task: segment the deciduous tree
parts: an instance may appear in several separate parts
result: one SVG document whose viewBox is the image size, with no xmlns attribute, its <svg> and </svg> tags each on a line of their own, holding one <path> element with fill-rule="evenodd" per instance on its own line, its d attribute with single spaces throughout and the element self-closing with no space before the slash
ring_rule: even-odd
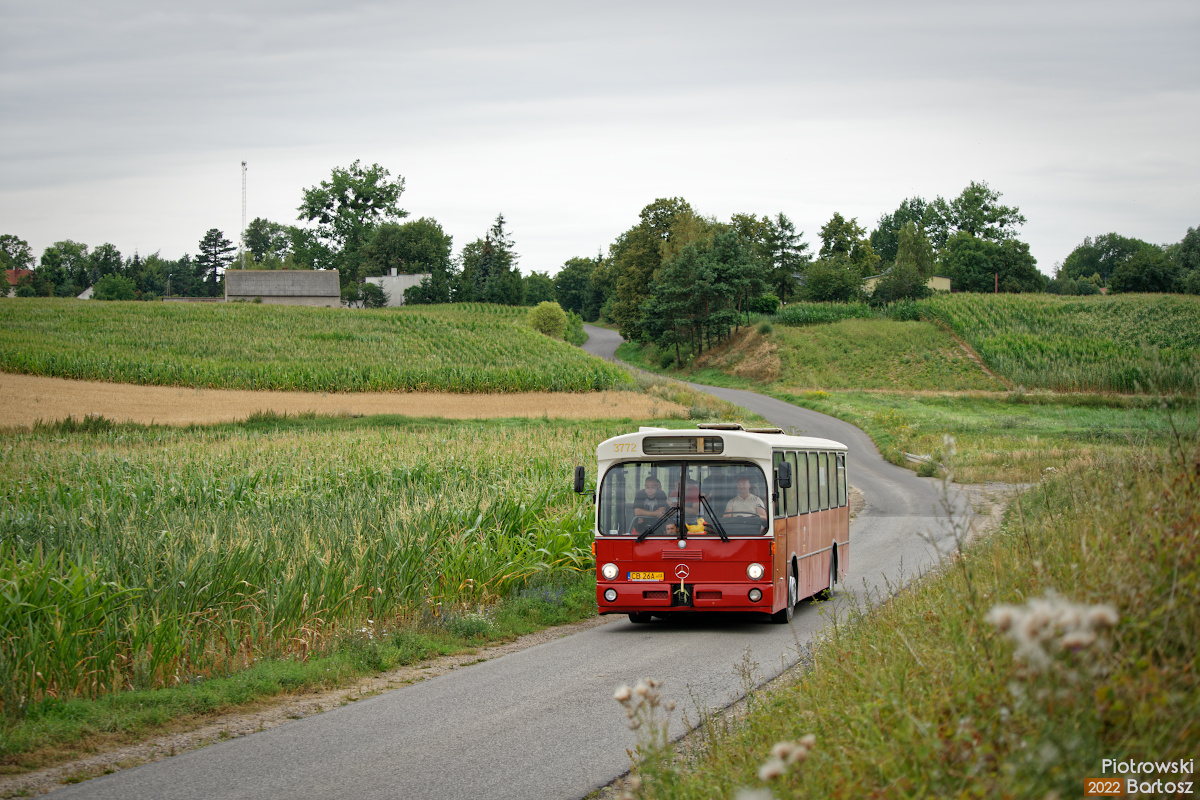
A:
<svg viewBox="0 0 1200 800">
<path fill-rule="evenodd" d="M 554 283 L 555 298 L 563 309 L 583 315 L 591 284 L 591 276 L 597 265 L 598 259 L 574 257 L 567 260 L 553 279 Z"/>
<path fill-rule="evenodd" d="M 638 224 L 620 235 L 610 249 L 612 275 L 608 276 L 615 291 L 611 314 L 623 336 L 631 340 L 643 339 L 643 332 L 640 326 L 643 316 L 642 305 L 650 293 L 650 286 L 668 251 L 673 255 L 686 246 L 684 228 L 694 233 L 696 215 L 689 204 L 682 198 L 659 198 L 641 210 Z M 681 218 L 687 218 L 687 224 L 676 227 Z"/>
<path fill-rule="evenodd" d="M 1017 207 L 1008 207 L 999 203 L 1001 193 L 990 188 L 986 182 L 972 182 L 949 205 L 949 226 L 956 232 L 965 232 L 976 237 L 996 242 L 1015 239 L 1017 230 L 1026 220 Z"/>
<path fill-rule="evenodd" d="M 998 283 L 1000 292 L 1037 292 L 1045 290 L 1046 278 L 1036 269 L 1036 260 L 1030 255 L 1028 244 L 1012 239 L 998 242 L 973 236 L 963 231 L 951 236 L 942 252 L 942 262 L 955 291 L 994 292 Z"/>
<path fill-rule="evenodd" d="M 333 168 L 330 180 L 304 190 L 302 203 L 298 208 L 300 220 L 314 223 L 317 235 L 334 255 L 343 285 L 358 280 L 362 251 L 379 224 L 389 221 L 398 221 L 408 214 L 397 205 L 405 184 L 403 176 L 391 181 L 389 171 L 377 163 L 365 168 L 356 159 L 348 168 Z"/>
<path fill-rule="evenodd" d="M 1175 265 L 1160 248 L 1153 245 L 1146 244 L 1116 266 L 1109 279 L 1109 289 L 1114 292 L 1175 292 L 1177 274 Z"/>
<path fill-rule="evenodd" d="M 869 240 L 865 236 L 865 230 L 858 224 L 856 218 L 847 220 L 835 211 L 830 220 L 821 230 L 822 246 L 819 252 L 819 258 L 838 265 L 848 264 L 857 271 L 861 279 L 875 273 L 878 268 L 880 259 L 874 252 Z"/>
<path fill-rule="evenodd" d="M 6 270 L 13 269 L 31 269 L 33 262 L 33 256 L 29 243 L 12 234 L 1 234 L 0 239 L 0 269 Z"/>
<path fill-rule="evenodd" d="M 110 273 L 99 278 L 96 282 L 93 289 L 93 299 L 105 301 L 114 300 L 134 300 L 137 296 L 137 290 L 134 281 L 124 276 Z"/>
<path fill-rule="evenodd" d="M 288 253 L 291 240 L 287 226 L 261 217 L 257 217 L 247 225 L 245 233 L 245 246 L 254 261 L 261 264 L 271 259 L 281 263 Z"/>
<path fill-rule="evenodd" d="M 1114 232 L 1094 237 L 1088 237 L 1068 255 L 1059 271 L 1062 276 L 1074 279 L 1087 278 L 1098 274 L 1103 285 L 1107 286 L 1113 273 L 1143 248 L 1159 249 L 1154 245 L 1138 239 L 1125 237 Z"/>
<path fill-rule="evenodd" d="M 417 220 L 401 224 L 386 222 L 379 225 L 363 252 L 362 272 L 364 276 L 388 275 L 393 268 L 400 274 L 412 274 L 442 272 L 447 271 L 451 262 L 452 246 L 452 237 L 446 233 L 435 219 L 423 217 Z"/>
<path fill-rule="evenodd" d="M 547 273 L 534 271 L 522 278 L 524 305 L 535 306 L 543 302 L 553 302 L 556 306 L 554 282 Z"/>
</svg>

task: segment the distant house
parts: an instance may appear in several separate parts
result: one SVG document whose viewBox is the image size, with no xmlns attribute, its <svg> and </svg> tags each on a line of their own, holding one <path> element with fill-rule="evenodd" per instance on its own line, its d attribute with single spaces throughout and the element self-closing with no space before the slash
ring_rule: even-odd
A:
<svg viewBox="0 0 1200 800">
<path fill-rule="evenodd" d="M 431 278 L 431 273 L 406 274 L 398 275 L 396 268 L 391 268 L 390 275 L 364 278 L 366 282 L 380 286 L 388 298 L 387 307 L 400 306 L 404 304 L 404 291 L 408 288 L 419 285 L 425 278 Z"/>
<path fill-rule="evenodd" d="M 951 279 L 948 277 L 935 275 L 930 277 L 926 282 L 926 286 L 933 291 L 938 291 L 951 292 Z M 880 274 L 864 278 L 863 287 L 863 291 L 869 295 L 873 293 L 877 284 L 887 273 Z"/>
<path fill-rule="evenodd" d="M 9 269 L 5 270 L 9 285 L 8 296 L 14 296 L 17 285 L 19 281 L 27 276 L 32 275 L 33 270 L 29 269 Z"/>
<path fill-rule="evenodd" d="M 335 270 L 226 270 L 224 274 L 225 301 L 260 301 L 265 304 L 302 305 L 307 306 L 339 307 L 341 303 L 339 272 Z"/>
</svg>

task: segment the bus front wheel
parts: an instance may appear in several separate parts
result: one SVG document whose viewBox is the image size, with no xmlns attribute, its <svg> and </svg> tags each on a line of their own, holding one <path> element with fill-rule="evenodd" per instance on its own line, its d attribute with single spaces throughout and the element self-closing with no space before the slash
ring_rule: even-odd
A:
<svg viewBox="0 0 1200 800">
<path fill-rule="evenodd" d="M 772 621 L 777 624 L 787 624 L 792 620 L 794 612 L 794 608 L 797 602 L 797 586 L 795 574 L 789 574 L 788 581 L 788 595 L 787 604 L 785 608 L 772 614 Z"/>
</svg>

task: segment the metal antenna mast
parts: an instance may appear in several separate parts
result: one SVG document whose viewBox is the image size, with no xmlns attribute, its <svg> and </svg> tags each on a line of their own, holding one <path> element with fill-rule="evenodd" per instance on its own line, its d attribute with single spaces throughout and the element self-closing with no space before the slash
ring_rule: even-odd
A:
<svg viewBox="0 0 1200 800">
<path fill-rule="evenodd" d="M 246 220 L 247 200 L 247 161 L 241 161 L 242 175 L 242 211 L 241 222 L 240 251 L 241 269 L 245 269 L 246 254 L 245 237 L 246 228 L 247 224 Z"/>
</svg>

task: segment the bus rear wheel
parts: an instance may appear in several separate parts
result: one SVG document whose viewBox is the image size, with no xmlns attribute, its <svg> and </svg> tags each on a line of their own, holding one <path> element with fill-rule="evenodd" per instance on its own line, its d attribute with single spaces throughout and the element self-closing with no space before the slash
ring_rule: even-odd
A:
<svg viewBox="0 0 1200 800">
<path fill-rule="evenodd" d="M 647 612 L 635 612 L 627 614 L 631 623 L 649 623 L 652 619 L 651 613 Z"/>
<path fill-rule="evenodd" d="M 837 560 L 835 551 L 831 561 L 829 577 L 829 583 L 828 588 L 818 593 L 816 597 L 820 600 L 829 600 L 834 596 L 837 573 Z"/>
</svg>

